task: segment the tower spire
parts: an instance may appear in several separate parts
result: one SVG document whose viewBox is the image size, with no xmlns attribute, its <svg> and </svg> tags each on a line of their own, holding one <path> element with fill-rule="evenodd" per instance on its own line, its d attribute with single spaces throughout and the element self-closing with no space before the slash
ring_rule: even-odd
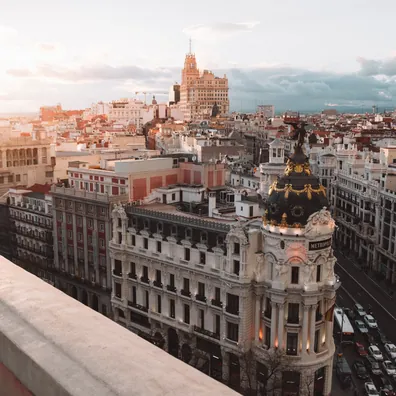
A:
<svg viewBox="0 0 396 396">
<path fill-rule="evenodd" d="M 192 40 L 190 36 L 189 43 L 189 54 L 192 54 Z"/>
</svg>

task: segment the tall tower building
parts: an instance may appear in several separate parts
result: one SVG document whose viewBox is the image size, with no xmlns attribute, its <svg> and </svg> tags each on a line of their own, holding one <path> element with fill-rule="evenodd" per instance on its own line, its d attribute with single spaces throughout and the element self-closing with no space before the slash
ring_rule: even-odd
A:
<svg viewBox="0 0 396 396">
<path fill-rule="evenodd" d="M 201 73 L 198 68 L 195 55 L 191 51 L 191 44 L 190 51 L 186 56 L 182 73 L 182 81 L 180 89 L 180 101 L 181 109 L 184 114 L 184 119 L 187 121 L 204 117 L 209 117 L 212 113 L 213 106 L 217 105 L 220 114 L 225 114 L 229 112 L 228 85 L 228 80 L 225 74 L 223 78 L 215 76 L 211 71 L 205 70 Z"/>
</svg>

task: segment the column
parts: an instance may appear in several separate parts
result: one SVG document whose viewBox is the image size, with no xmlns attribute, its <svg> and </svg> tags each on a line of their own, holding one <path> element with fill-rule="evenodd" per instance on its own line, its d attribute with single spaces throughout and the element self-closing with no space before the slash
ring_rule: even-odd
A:
<svg viewBox="0 0 396 396">
<path fill-rule="evenodd" d="M 305 355 L 307 351 L 307 347 L 308 331 L 309 323 L 308 316 L 309 306 L 303 305 L 303 314 L 302 333 L 302 355 Z"/>
<path fill-rule="evenodd" d="M 256 343 L 259 343 L 260 342 L 259 337 L 261 322 L 260 318 L 261 306 L 261 300 L 260 296 L 256 296 L 255 315 L 255 339 Z"/>
<path fill-rule="evenodd" d="M 128 219 L 123 218 L 122 221 L 122 243 L 123 245 L 127 244 L 127 225 Z"/>
<path fill-rule="evenodd" d="M 314 352 L 315 332 L 316 316 L 316 309 L 317 305 L 313 305 L 311 306 L 310 321 L 310 337 L 309 352 L 312 353 Z"/>
<path fill-rule="evenodd" d="M 279 304 L 278 306 L 279 310 L 278 325 L 278 345 L 280 349 L 283 349 L 284 345 L 283 346 L 284 332 L 284 304 Z"/>
<path fill-rule="evenodd" d="M 273 348 L 275 347 L 276 331 L 276 323 L 277 309 L 277 305 L 276 303 L 271 301 L 272 312 L 271 313 L 271 346 L 269 347 Z"/>
</svg>

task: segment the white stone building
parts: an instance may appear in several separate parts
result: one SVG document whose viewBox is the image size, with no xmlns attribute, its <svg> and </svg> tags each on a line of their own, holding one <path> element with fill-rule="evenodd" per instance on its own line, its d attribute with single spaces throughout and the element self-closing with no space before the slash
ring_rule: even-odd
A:
<svg viewBox="0 0 396 396">
<path fill-rule="evenodd" d="M 310 172 L 308 160 L 300 149 L 289 162 L 284 176 L 271 186 L 266 213 L 262 219 L 254 213 L 246 218 L 240 214 L 235 222 L 235 216 L 213 218 L 214 193 L 209 193 L 209 201 L 204 200 L 194 209 L 184 192 L 177 195 L 171 189 L 165 201 L 174 203 L 137 206 L 116 206 L 113 211 L 113 238 L 109 245 L 113 271 L 112 304 L 116 321 L 216 379 L 224 381 L 235 389 L 260 388 L 272 385 L 264 380 L 272 358 L 276 355 L 282 359 L 282 369 L 275 376 L 284 394 L 311 394 L 315 391 L 327 396 L 331 390 L 334 344 L 332 336 L 332 322 L 324 319 L 332 315 L 337 284 L 334 273 L 335 260 L 331 247 L 334 222 L 326 209 L 328 205 L 324 188 Z M 236 214 L 241 201 L 234 197 Z M 208 206 L 208 216 L 204 216 L 205 201 Z"/>
<path fill-rule="evenodd" d="M 114 121 L 121 124 L 126 125 L 131 124 L 135 125 L 136 129 L 139 131 L 143 125 L 142 118 L 142 112 L 146 105 L 141 100 L 131 99 L 125 98 L 125 99 L 116 100 L 109 103 L 109 107 L 108 114 L 109 121 Z"/>
</svg>

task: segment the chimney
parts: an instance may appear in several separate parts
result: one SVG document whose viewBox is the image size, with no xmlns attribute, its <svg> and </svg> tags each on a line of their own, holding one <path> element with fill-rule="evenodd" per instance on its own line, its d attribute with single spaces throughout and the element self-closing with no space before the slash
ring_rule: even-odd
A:
<svg viewBox="0 0 396 396">
<path fill-rule="evenodd" d="M 209 192 L 209 196 L 208 213 L 209 217 L 213 217 L 213 211 L 216 207 L 216 193 L 214 192 Z"/>
</svg>

